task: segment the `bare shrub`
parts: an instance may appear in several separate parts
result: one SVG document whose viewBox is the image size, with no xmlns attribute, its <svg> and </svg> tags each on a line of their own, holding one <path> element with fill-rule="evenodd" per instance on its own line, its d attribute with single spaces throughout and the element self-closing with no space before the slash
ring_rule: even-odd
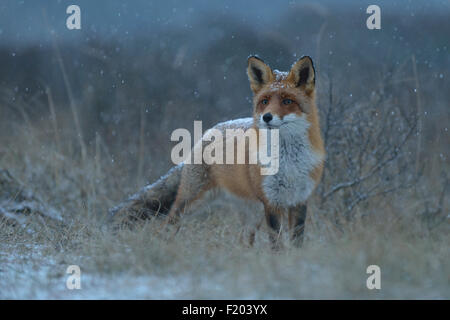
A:
<svg viewBox="0 0 450 320">
<path fill-rule="evenodd" d="M 322 84 L 325 88 L 321 96 L 322 130 L 326 145 L 327 157 L 323 178 L 316 192 L 316 202 L 319 209 L 327 214 L 335 217 L 336 221 L 348 220 L 358 214 L 363 216 L 377 211 L 382 205 L 401 197 L 421 196 L 420 202 L 425 202 L 438 193 L 429 194 L 419 191 L 421 183 L 429 183 L 428 178 L 424 173 L 426 163 L 420 160 L 421 147 L 419 142 L 423 133 L 420 129 L 421 118 L 416 75 L 412 84 L 404 81 L 395 69 L 384 74 L 379 87 L 368 91 L 363 98 L 343 97 L 336 94 L 332 76 L 328 75 Z M 442 186 L 437 190 L 442 190 L 437 211 L 441 210 L 444 205 L 443 195 L 449 179 L 444 175 Z"/>
</svg>

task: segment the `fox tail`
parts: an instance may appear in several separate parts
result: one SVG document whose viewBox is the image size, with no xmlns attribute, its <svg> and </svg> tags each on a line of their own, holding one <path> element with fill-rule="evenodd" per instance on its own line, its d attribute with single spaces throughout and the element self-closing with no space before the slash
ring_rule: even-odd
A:
<svg viewBox="0 0 450 320">
<path fill-rule="evenodd" d="M 179 164 L 168 171 L 167 173 L 152 184 L 144 187 L 138 193 L 134 194 L 124 201 L 109 210 L 108 215 L 114 224 L 129 224 L 141 220 L 147 219 L 153 216 L 163 215 L 167 215 L 176 197 L 181 178 L 181 173 L 183 164 Z"/>
</svg>

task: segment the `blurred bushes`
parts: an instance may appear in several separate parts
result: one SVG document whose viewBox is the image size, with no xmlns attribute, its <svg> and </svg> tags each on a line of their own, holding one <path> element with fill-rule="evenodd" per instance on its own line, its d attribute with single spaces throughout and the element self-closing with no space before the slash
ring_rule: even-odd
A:
<svg viewBox="0 0 450 320">
<path fill-rule="evenodd" d="M 416 103 L 419 93 L 423 109 L 420 115 L 423 123 L 424 154 L 429 157 L 430 151 L 442 150 L 435 155 L 440 164 L 448 166 L 448 145 L 450 141 L 447 129 L 449 119 L 448 104 L 450 100 L 448 73 L 450 63 L 448 49 L 450 22 L 446 16 L 419 11 L 414 17 L 407 17 L 401 12 L 382 12 L 382 31 L 370 31 L 365 26 L 365 8 L 357 8 L 303 4 L 290 6 L 283 12 L 278 12 L 280 19 L 268 21 L 242 19 L 237 16 L 207 12 L 199 15 L 194 24 L 183 27 L 161 28 L 155 31 L 146 30 L 120 38 L 115 36 L 100 38 L 84 30 L 83 41 L 71 44 L 55 36 L 55 46 L 38 45 L 15 48 L 4 45 L 0 47 L 0 129 L 3 139 L 17 133 L 25 125 L 41 126 L 43 131 L 51 132 L 51 113 L 46 87 L 50 88 L 60 133 L 68 139 L 75 135 L 67 90 L 55 50 L 60 50 L 78 113 L 85 143 L 90 147 L 99 136 L 107 147 L 112 158 L 123 166 L 127 174 L 134 175 L 138 172 L 137 157 L 144 157 L 144 180 L 152 180 L 170 167 L 171 131 L 178 127 L 192 128 L 194 120 L 202 120 L 204 129 L 220 121 L 251 115 L 251 95 L 246 75 L 246 60 L 248 55 L 257 53 L 275 69 L 287 70 L 293 62 L 303 55 L 311 55 L 316 64 L 319 108 L 332 105 L 337 101 L 353 106 L 357 104 L 370 105 L 371 101 L 389 101 L 389 104 L 378 103 L 380 114 L 387 114 L 391 105 L 402 105 L 402 110 Z M 413 55 L 418 69 L 419 89 L 413 72 L 412 61 Z M 334 93 L 334 103 L 329 102 L 331 89 Z"/>
</svg>

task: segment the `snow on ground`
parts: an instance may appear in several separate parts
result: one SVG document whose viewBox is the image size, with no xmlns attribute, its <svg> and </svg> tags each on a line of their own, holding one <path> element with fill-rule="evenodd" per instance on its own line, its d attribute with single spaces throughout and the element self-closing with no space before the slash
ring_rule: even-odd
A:
<svg viewBox="0 0 450 320">
<path fill-rule="evenodd" d="M 111 276 L 105 275 L 85 274 L 81 268 L 81 289 L 68 289 L 66 285 L 67 279 L 72 275 L 66 273 L 67 265 L 56 262 L 54 258 L 45 257 L 40 247 L 35 247 L 32 254 L 21 255 L 6 253 L 0 250 L 0 299 L 174 299 L 189 298 L 193 282 L 186 277 L 168 277 L 164 278 L 156 276 L 136 276 L 124 274 Z"/>
</svg>

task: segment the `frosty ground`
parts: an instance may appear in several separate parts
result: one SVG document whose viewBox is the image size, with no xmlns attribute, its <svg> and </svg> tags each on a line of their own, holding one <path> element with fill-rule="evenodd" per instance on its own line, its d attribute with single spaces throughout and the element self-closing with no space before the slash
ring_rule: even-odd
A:
<svg viewBox="0 0 450 320">
<path fill-rule="evenodd" d="M 448 271 L 450 267 L 448 230 L 431 234 L 412 221 L 389 217 L 380 213 L 380 217 L 350 224 L 342 234 L 325 227 L 328 223 L 316 221 L 314 217 L 308 219 L 307 240 L 301 249 L 293 247 L 283 238 L 284 248 L 276 253 L 270 249 L 265 229 L 260 230 L 254 247 L 248 247 L 247 240 L 249 227 L 259 220 L 258 208 L 252 208 L 255 214 L 247 213 L 245 203 L 220 195 L 217 200 L 208 205 L 200 205 L 196 212 L 185 217 L 181 230 L 175 236 L 172 229 L 161 229 L 162 219 L 151 220 L 132 230 L 111 231 L 103 227 L 101 221 L 73 221 L 70 226 L 61 230 L 52 230 L 41 225 L 28 226 L 21 231 L 2 224 L 0 255 L 0 299 L 212 299 L 299 299 L 310 298 L 355 299 L 402 298 L 449 299 Z M 366 268 L 373 263 L 381 267 L 381 290 L 368 290 Z M 81 289 L 69 290 L 65 285 L 69 276 L 66 272 L 68 265 L 79 265 L 81 269 Z"/>
</svg>

